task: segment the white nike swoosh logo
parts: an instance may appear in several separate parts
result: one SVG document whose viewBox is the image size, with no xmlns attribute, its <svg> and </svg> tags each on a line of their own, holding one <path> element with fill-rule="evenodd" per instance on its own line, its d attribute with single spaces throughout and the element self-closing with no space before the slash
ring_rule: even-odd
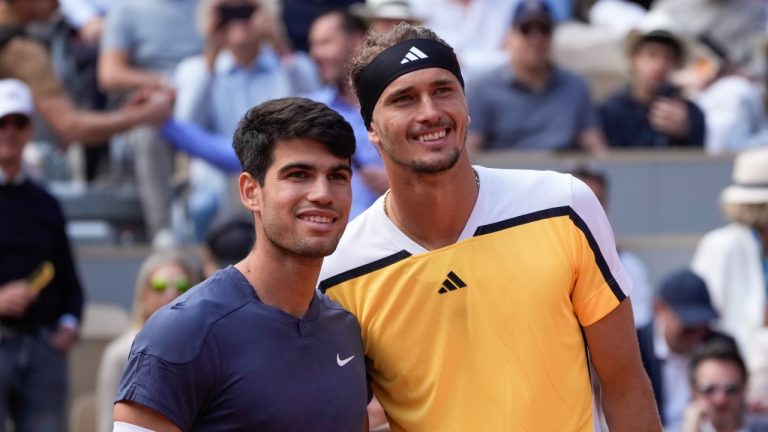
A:
<svg viewBox="0 0 768 432">
<path fill-rule="evenodd" d="M 354 355 L 342 360 L 337 352 L 337 362 L 338 366 L 342 367 L 344 366 L 352 360 L 355 356 L 356 355 Z"/>
</svg>

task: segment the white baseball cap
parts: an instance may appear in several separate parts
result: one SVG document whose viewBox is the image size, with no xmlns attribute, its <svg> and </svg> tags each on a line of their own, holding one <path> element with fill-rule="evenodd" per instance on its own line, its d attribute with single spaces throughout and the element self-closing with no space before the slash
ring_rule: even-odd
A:
<svg viewBox="0 0 768 432">
<path fill-rule="evenodd" d="M 22 114 L 26 116 L 31 116 L 34 112 L 34 104 L 30 89 L 24 82 L 16 79 L 4 79 L 0 81 L 0 118 L 10 114 Z"/>
</svg>

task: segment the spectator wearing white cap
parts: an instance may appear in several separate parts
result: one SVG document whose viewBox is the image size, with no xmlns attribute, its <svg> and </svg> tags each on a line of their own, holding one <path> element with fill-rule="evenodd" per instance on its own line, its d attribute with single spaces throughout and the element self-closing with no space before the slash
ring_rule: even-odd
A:
<svg viewBox="0 0 768 432">
<path fill-rule="evenodd" d="M 67 352 L 74 346 L 83 303 L 83 294 L 75 269 L 61 209 L 55 198 L 25 175 L 22 168 L 22 151 L 32 135 L 33 98 L 29 88 L 19 80 L 0 80 L 0 429 L 4 430 L 7 421 L 13 423 L 17 432 L 62 430 L 64 424 L 67 388 Z"/>
<path fill-rule="evenodd" d="M 726 331 L 734 335 L 749 362 L 755 341 L 766 337 L 766 325 L 768 321 L 768 303 L 766 296 L 768 279 L 768 146 L 742 151 L 736 156 L 731 184 L 721 194 L 721 207 L 731 223 L 706 234 L 699 243 L 691 265 L 707 282 L 714 305 L 721 315 L 720 325 Z M 765 357 L 764 351 L 758 355 Z"/>
</svg>

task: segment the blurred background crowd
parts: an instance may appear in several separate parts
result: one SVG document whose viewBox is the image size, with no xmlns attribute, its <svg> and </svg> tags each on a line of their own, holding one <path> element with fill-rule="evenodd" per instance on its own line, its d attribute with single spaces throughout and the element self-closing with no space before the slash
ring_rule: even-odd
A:
<svg viewBox="0 0 768 432">
<path fill-rule="evenodd" d="M 634 284 L 632 298 L 640 346 L 664 422 L 668 430 L 768 430 L 768 31 L 768 2 L 759 0 L 293 0 L 0 0 L 0 430 L 111 430 L 111 399 L 133 337 L 148 315 L 205 276 L 244 257 L 254 239 L 250 218 L 240 210 L 234 179 L 241 169 L 230 142 L 238 121 L 248 108 L 275 97 L 301 96 L 325 102 L 352 124 L 358 143 L 354 164 L 352 218 L 365 209 L 389 187 L 377 150 L 368 141 L 356 99 L 347 80 L 346 64 L 368 31 L 384 31 L 401 20 L 428 26 L 455 49 L 461 64 L 471 119 L 467 143 L 477 164 L 496 167 L 548 169 L 571 172 L 592 187 L 612 220 L 624 265 Z"/>
</svg>

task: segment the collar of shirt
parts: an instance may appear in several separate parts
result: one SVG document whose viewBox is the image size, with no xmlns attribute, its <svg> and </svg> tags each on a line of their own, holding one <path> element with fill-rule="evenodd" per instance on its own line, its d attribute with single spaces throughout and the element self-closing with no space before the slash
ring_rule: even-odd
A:
<svg viewBox="0 0 768 432">
<path fill-rule="evenodd" d="M 256 59 L 251 65 L 244 67 L 237 64 L 234 57 L 230 51 L 223 51 L 217 56 L 215 64 L 215 70 L 217 74 L 232 74 L 238 71 L 250 72 L 258 74 L 272 71 L 280 67 L 280 60 L 274 51 L 269 46 L 262 46 Z"/>
<path fill-rule="evenodd" d="M 6 186 L 13 185 L 17 186 L 23 184 L 27 177 L 23 170 L 20 170 L 16 177 L 13 179 L 9 179 L 6 174 L 4 170 L 0 167 L 0 185 Z"/>
<path fill-rule="evenodd" d="M 533 91 L 524 83 L 518 80 L 512 68 L 507 65 L 502 68 L 502 77 L 505 82 L 512 86 L 531 92 Z M 551 72 L 542 91 L 547 91 L 555 87 L 560 82 L 562 70 L 553 64 L 551 67 Z"/>
</svg>

